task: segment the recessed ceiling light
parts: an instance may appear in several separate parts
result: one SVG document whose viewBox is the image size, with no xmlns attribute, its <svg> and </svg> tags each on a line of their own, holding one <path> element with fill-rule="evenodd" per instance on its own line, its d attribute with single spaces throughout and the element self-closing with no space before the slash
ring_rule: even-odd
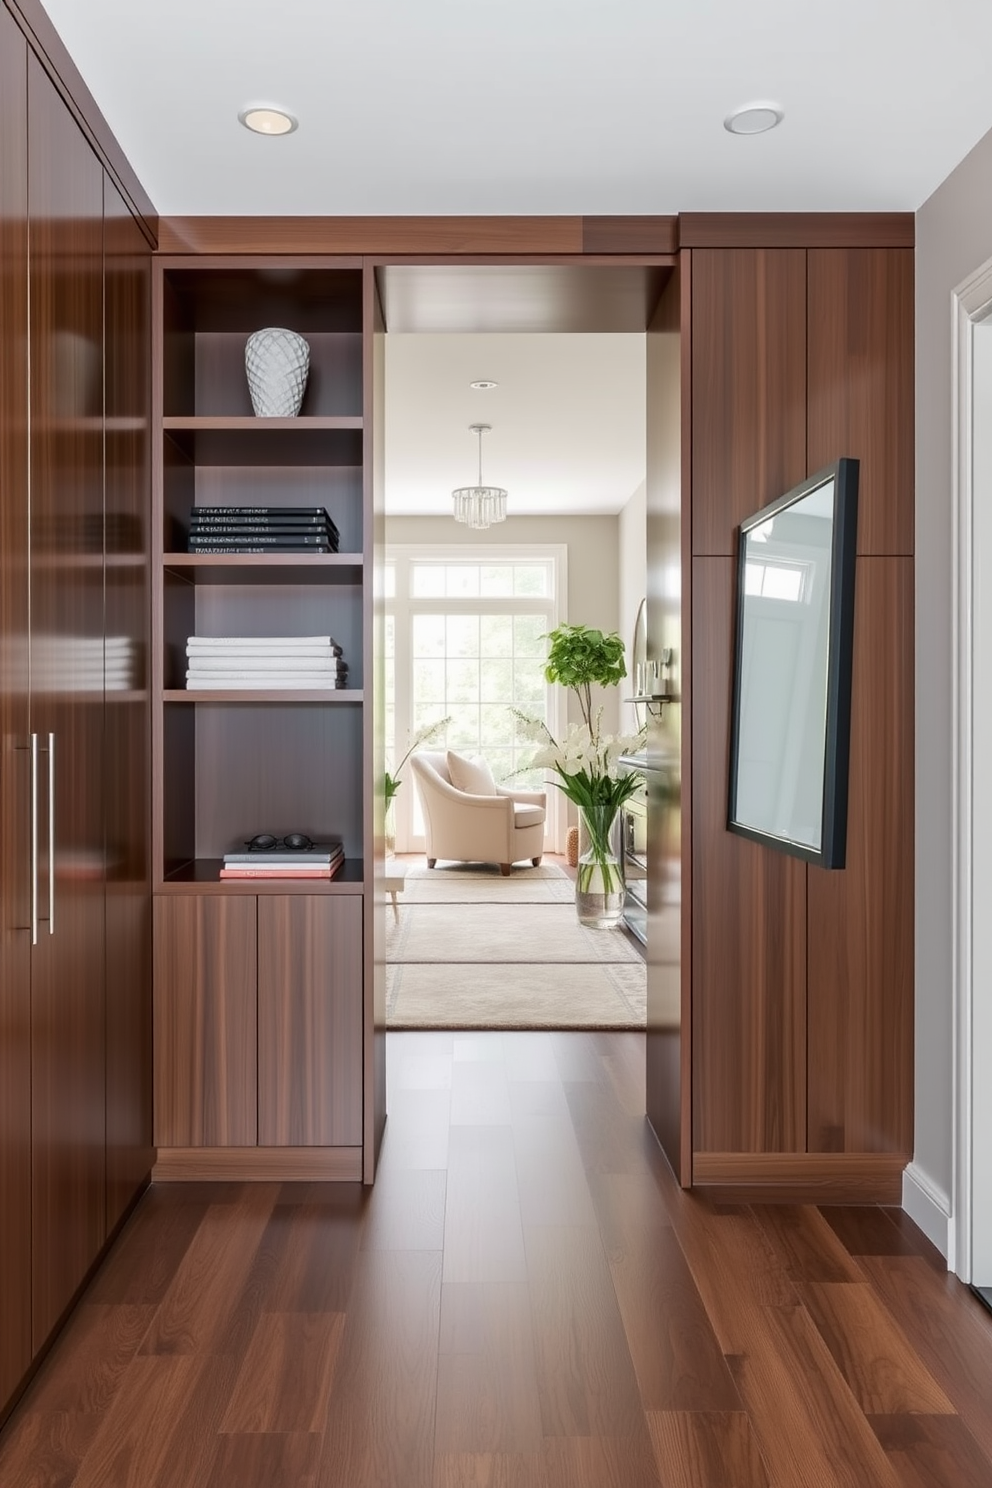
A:
<svg viewBox="0 0 992 1488">
<path fill-rule="evenodd" d="M 298 127 L 297 119 L 283 110 L 267 107 L 252 107 L 239 112 L 239 120 L 247 129 L 259 134 L 271 136 L 285 135 L 295 131 Z"/>
<path fill-rule="evenodd" d="M 772 104 L 753 104 L 737 110 L 724 119 L 724 127 L 729 132 L 740 135 L 751 135 L 763 133 L 776 127 L 784 117 L 783 111 Z"/>
<path fill-rule="evenodd" d="M 497 387 L 498 383 L 493 380 L 481 379 L 470 382 L 470 388 L 476 390 L 490 390 Z"/>
</svg>

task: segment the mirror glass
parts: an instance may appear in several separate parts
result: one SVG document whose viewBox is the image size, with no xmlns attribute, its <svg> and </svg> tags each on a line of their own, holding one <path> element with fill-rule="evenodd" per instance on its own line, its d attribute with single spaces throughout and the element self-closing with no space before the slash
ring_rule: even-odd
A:
<svg viewBox="0 0 992 1488">
<path fill-rule="evenodd" d="M 840 538 L 850 533 L 856 478 L 856 461 L 842 461 L 741 525 L 738 573 L 738 631 L 729 827 L 833 867 L 839 846 L 843 862 L 843 843 L 835 809 L 842 804 L 846 820 L 847 743 L 850 687 L 850 623 L 853 613 L 853 546 L 848 554 Z M 846 737 L 838 754 L 840 724 Z"/>
</svg>

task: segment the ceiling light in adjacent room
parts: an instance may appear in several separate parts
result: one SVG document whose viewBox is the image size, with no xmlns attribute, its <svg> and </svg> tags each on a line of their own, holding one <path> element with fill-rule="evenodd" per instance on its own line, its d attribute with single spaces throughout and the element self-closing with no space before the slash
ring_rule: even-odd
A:
<svg viewBox="0 0 992 1488">
<path fill-rule="evenodd" d="M 282 110 L 264 106 L 247 108 L 238 114 L 239 121 L 248 129 L 255 133 L 270 136 L 277 136 L 292 133 L 298 128 L 298 122 L 296 118 Z"/>
<path fill-rule="evenodd" d="M 452 492 L 454 519 L 476 530 L 483 530 L 506 519 L 507 495 L 506 489 L 484 485 L 482 479 L 482 435 L 492 429 L 489 424 L 472 424 L 470 430 L 478 435 L 479 445 L 478 485 L 458 488 Z"/>
<path fill-rule="evenodd" d="M 753 104 L 737 110 L 724 119 L 724 127 L 728 132 L 741 135 L 754 135 L 769 131 L 777 126 L 784 117 L 783 111 L 772 104 Z"/>
<path fill-rule="evenodd" d="M 469 385 L 472 390 L 490 390 L 495 389 L 498 385 L 497 381 L 485 379 L 473 380 Z"/>
</svg>

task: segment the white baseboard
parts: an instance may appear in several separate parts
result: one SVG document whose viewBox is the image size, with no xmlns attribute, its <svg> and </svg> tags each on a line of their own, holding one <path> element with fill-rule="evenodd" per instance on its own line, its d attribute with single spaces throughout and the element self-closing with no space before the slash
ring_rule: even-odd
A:
<svg viewBox="0 0 992 1488">
<path fill-rule="evenodd" d="M 947 1260 L 949 1270 L 953 1271 L 955 1262 L 954 1223 L 949 1197 L 913 1162 L 903 1171 L 902 1207 Z"/>
</svg>

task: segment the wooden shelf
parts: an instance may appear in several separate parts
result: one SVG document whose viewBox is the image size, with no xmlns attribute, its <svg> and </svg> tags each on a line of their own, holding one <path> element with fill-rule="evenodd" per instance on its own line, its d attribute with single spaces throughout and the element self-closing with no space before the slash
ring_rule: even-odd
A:
<svg viewBox="0 0 992 1488">
<path fill-rule="evenodd" d="M 334 877 L 329 880 L 313 879 L 268 879 L 220 880 L 219 873 L 224 861 L 220 858 L 204 858 L 193 860 L 170 872 L 156 888 L 157 893 L 209 893 L 225 895 L 319 894 L 362 894 L 364 886 L 364 860 L 360 858 L 346 859 Z"/>
<path fill-rule="evenodd" d="M 332 466 L 361 464 L 364 421 L 361 416 L 304 416 L 282 419 L 237 415 L 211 416 L 166 416 L 162 421 L 164 434 L 190 461 L 199 466 L 292 465 Z"/>
<path fill-rule="evenodd" d="M 299 690 L 287 688 L 267 689 L 241 689 L 191 690 L 183 689 L 164 689 L 162 698 L 165 703 L 197 704 L 202 703 L 317 703 L 348 704 L 362 703 L 364 699 L 364 690 L 351 688 Z"/>
<path fill-rule="evenodd" d="M 275 584 L 286 585 L 322 583 L 326 584 L 360 582 L 363 560 L 360 553 L 314 554 L 294 553 L 236 554 L 185 553 L 168 553 L 162 556 L 165 572 L 197 584 Z"/>
<path fill-rule="evenodd" d="M 165 432 L 184 431 L 196 432 L 209 431 L 257 433 L 265 432 L 296 433 L 302 431 L 362 430 L 365 422 L 361 416 L 302 416 L 279 418 L 233 415 L 217 416 L 196 415 L 192 416 L 167 416 L 161 421 Z"/>
</svg>

